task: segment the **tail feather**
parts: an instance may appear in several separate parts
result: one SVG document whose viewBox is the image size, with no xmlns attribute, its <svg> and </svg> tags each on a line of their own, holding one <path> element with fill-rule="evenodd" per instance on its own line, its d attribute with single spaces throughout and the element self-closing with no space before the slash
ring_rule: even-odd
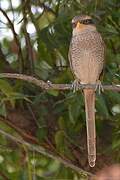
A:
<svg viewBox="0 0 120 180">
<path fill-rule="evenodd" d="M 92 89 L 84 89 L 85 106 L 86 115 L 86 119 L 87 135 L 87 140 L 88 156 L 88 161 L 90 166 L 93 167 L 95 166 L 96 156 L 96 135 L 95 120 L 95 91 Z"/>
</svg>

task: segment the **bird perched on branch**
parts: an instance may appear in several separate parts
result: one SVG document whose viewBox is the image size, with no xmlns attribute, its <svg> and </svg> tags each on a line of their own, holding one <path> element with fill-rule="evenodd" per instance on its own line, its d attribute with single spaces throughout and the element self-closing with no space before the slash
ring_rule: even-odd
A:
<svg viewBox="0 0 120 180">
<path fill-rule="evenodd" d="M 101 73 L 103 69 L 104 59 L 104 43 L 100 34 L 98 33 L 91 17 L 86 15 L 83 15 L 79 16 L 75 16 L 72 20 L 72 26 L 73 28 L 72 37 L 69 50 L 69 56 L 70 64 L 72 71 L 75 76 L 75 80 L 73 84 L 74 88 L 75 89 L 79 89 L 79 84 L 96 84 L 100 85 L 99 80 Z M 87 132 L 87 139 L 88 157 L 88 161 L 90 166 L 93 167 L 95 166 L 96 156 L 96 140 L 95 119 L 95 89 L 89 89 L 83 89 L 85 101 L 86 120 Z"/>
</svg>

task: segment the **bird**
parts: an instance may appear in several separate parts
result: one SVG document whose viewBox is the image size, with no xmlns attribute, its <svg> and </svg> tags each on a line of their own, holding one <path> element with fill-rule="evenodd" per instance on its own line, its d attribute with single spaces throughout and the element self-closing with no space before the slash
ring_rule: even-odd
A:
<svg viewBox="0 0 120 180">
<path fill-rule="evenodd" d="M 97 31 L 96 26 L 91 16 L 87 15 L 76 15 L 72 20 L 72 37 L 70 43 L 69 52 L 68 54 L 70 65 L 71 70 L 75 78 L 75 80 L 73 84 L 73 86 L 77 91 L 79 88 L 79 84 L 88 84 L 92 85 L 93 83 L 97 87 L 101 85 L 100 77 L 103 71 L 104 62 L 105 56 L 105 45 L 103 40 L 101 34 Z M 85 103 L 86 122 L 87 138 L 88 163 L 90 167 L 94 167 L 96 162 L 96 137 L 95 116 L 95 97 L 96 89 L 94 88 L 84 88 L 83 91 Z"/>
</svg>

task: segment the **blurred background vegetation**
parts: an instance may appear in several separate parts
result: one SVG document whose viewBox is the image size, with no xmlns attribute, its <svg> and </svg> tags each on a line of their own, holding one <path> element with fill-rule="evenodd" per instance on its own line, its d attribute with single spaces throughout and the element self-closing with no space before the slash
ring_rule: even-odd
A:
<svg viewBox="0 0 120 180">
<path fill-rule="evenodd" d="M 24 141 L 43 147 L 54 156 L 58 156 L 65 160 L 68 164 L 73 164 L 77 167 L 81 168 L 94 174 L 95 172 L 101 170 L 104 166 L 109 166 L 115 163 L 120 163 L 120 95 L 118 92 L 106 91 L 100 95 L 96 94 L 96 116 L 97 138 L 97 158 L 96 167 L 92 169 L 89 166 L 87 161 L 85 117 L 84 106 L 84 100 L 81 92 L 64 91 L 50 90 L 46 91 L 25 82 L 17 80 L 0 79 L 0 130 L 2 129 L 0 137 L 0 179 L 21 180 L 30 179 L 28 180 L 37 179 L 71 179 L 75 180 L 82 179 L 87 179 L 86 173 L 80 173 L 65 166 L 59 160 L 54 160 L 46 156 L 29 149 L 24 143 Z M 106 45 L 106 64 L 104 70 L 103 84 L 120 84 L 120 4 L 119 0 L 37 0 L 0 0 L 0 72 L 21 73 L 33 76 L 46 81 L 48 80 L 55 83 L 70 83 L 74 80 L 69 67 L 68 56 L 68 52 L 72 29 L 71 28 L 71 21 L 72 17 L 78 14 L 89 14 L 94 18 L 99 32 L 101 33 Z M 24 140 L 21 144 L 15 142 L 9 139 L 2 133 L 4 131 L 19 139 Z"/>
</svg>

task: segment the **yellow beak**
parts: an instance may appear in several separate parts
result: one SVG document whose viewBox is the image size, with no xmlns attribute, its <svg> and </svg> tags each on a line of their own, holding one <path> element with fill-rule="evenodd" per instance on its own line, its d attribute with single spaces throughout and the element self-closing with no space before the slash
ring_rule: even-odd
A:
<svg viewBox="0 0 120 180">
<path fill-rule="evenodd" d="M 77 22 L 76 28 L 79 29 L 85 28 L 83 27 L 86 25 L 79 23 L 81 22 Z"/>
</svg>

